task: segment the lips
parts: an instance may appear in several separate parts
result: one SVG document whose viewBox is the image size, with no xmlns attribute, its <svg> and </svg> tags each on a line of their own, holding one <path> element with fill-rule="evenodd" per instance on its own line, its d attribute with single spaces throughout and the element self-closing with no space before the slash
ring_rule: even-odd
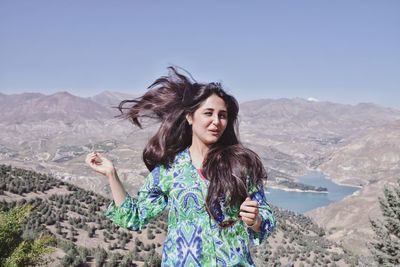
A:
<svg viewBox="0 0 400 267">
<path fill-rule="evenodd" d="M 220 131 L 218 130 L 208 130 L 212 133 L 211 134 L 215 135 L 219 135 Z"/>
</svg>

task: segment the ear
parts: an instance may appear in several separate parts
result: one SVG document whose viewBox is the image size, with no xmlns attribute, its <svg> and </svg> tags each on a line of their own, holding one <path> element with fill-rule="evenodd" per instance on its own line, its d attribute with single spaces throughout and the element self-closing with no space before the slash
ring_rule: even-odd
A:
<svg viewBox="0 0 400 267">
<path fill-rule="evenodd" d="M 192 125 L 192 115 L 191 114 L 187 114 L 186 116 L 186 120 L 187 120 L 189 125 Z"/>
</svg>

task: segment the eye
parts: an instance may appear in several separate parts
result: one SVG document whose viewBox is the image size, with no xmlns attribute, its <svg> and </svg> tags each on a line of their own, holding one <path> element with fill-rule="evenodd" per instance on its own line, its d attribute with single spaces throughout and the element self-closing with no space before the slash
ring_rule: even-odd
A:
<svg viewBox="0 0 400 267">
<path fill-rule="evenodd" d="M 219 118 L 222 119 L 226 119 L 227 117 L 227 115 L 225 114 L 219 114 Z"/>
<path fill-rule="evenodd" d="M 208 116 L 211 116 L 212 114 L 212 112 L 205 112 L 204 114 Z"/>
</svg>

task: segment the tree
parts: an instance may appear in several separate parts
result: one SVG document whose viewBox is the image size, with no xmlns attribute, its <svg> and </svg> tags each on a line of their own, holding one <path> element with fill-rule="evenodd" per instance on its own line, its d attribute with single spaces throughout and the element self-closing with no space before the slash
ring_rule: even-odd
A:
<svg viewBox="0 0 400 267">
<path fill-rule="evenodd" d="M 88 233 L 88 237 L 91 238 L 93 238 L 95 234 L 96 228 L 95 226 L 89 226 L 87 229 Z"/>
<path fill-rule="evenodd" d="M 68 250 L 61 263 L 62 266 L 64 266 L 68 267 L 74 265 L 74 263 L 79 254 L 78 255 L 78 250 L 77 252 L 76 247 L 72 247 L 72 248 Z"/>
<path fill-rule="evenodd" d="M 106 267 L 114 267 L 118 266 L 118 262 L 119 256 L 116 254 L 112 254 L 108 261 L 106 265 Z"/>
<path fill-rule="evenodd" d="M 105 263 L 108 256 L 106 251 L 102 248 L 98 247 L 95 252 L 95 261 L 96 261 L 95 265 L 99 267 L 103 266 Z"/>
<path fill-rule="evenodd" d="M 155 250 L 151 250 L 146 261 L 144 266 L 154 267 L 158 266 L 162 266 L 161 265 L 162 260 L 160 256 Z"/>
<path fill-rule="evenodd" d="M 379 198 L 380 207 L 383 217 L 383 221 L 379 220 L 370 220 L 373 229 L 377 238 L 370 243 L 370 250 L 379 266 L 400 266 L 400 179 L 397 180 L 398 184 L 393 190 L 385 187 L 384 192 L 384 197 Z"/>
<path fill-rule="evenodd" d="M 129 252 L 129 253 L 123 256 L 121 261 L 120 264 L 121 267 L 126 267 L 133 266 L 133 263 L 132 262 L 135 258 L 133 254 L 133 252 Z"/>
<path fill-rule="evenodd" d="M 126 240 L 124 239 L 122 239 L 120 243 L 120 248 L 124 250 L 126 245 Z"/>
<path fill-rule="evenodd" d="M 31 211 L 32 207 L 28 205 L 24 206 L 18 206 L 6 213 L 4 212 L 0 212 L 0 266 L 24 266 L 40 264 L 44 262 L 44 255 L 51 253 L 54 249 L 48 246 L 53 242 L 53 238 L 49 236 L 40 236 L 34 239 L 23 239 L 23 225 L 25 222 Z"/>
</svg>

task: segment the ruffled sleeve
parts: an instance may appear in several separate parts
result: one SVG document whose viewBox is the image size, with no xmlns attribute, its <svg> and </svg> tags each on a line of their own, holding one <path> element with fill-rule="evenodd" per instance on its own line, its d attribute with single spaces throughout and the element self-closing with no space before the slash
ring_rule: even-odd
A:
<svg viewBox="0 0 400 267">
<path fill-rule="evenodd" d="M 276 222 L 271 208 L 267 201 L 264 191 L 263 186 L 251 186 L 249 192 L 250 190 L 250 198 L 258 202 L 259 204 L 259 213 L 261 220 L 260 230 L 261 231 L 257 232 L 248 227 L 248 231 L 251 244 L 255 245 L 259 245 L 272 233 L 276 226 Z"/>
<path fill-rule="evenodd" d="M 119 206 L 116 205 L 114 201 L 110 203 L 105 213 L 106 217 L 112 220 L 116 224 L 124 228 L 135 230 L 139 230 L 151 220 L 161 214 L 168 204 L 168 194 L 170 182 L 167 176 L 165 175 L 162 167 L 158 166 L 145 178 L 144 184 L 138 192 L 137 198 L 133 197 L 127 193 L 124 202 Z"/>
</svg>

